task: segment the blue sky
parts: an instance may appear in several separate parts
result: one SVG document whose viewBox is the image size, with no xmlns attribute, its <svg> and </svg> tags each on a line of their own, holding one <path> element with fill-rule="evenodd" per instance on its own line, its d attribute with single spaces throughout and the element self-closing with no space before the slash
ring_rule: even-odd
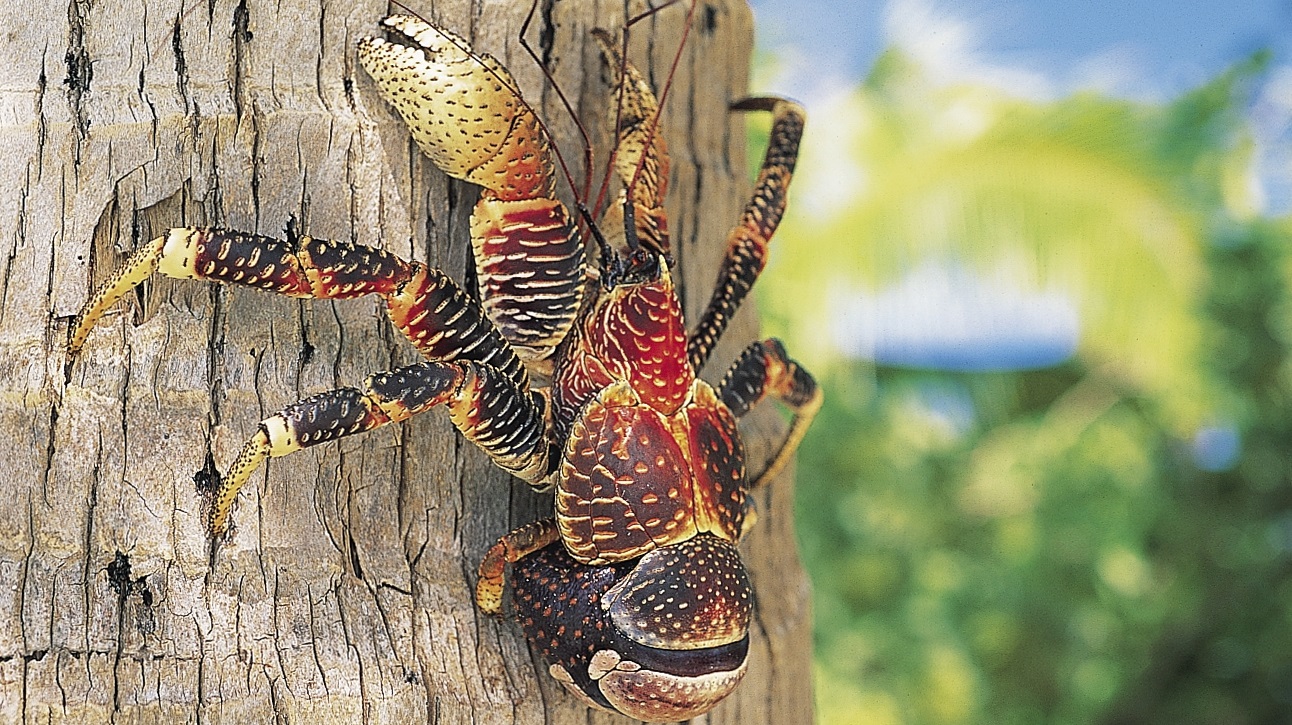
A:
<svg viewBox="0 0 1292 725">
<path fill-rule="evenodd" d="M 927 0 L 917 3 L 886 0 L 753 0 L 761 49 L 811 51 L 818 72 L 844 80 L 861 79 L 880 49 L 888 43 L 892 15 L 920 6 L 931 8 L 938 14 L 958 18 L 973 30 L 971 42 L 977 51 L 1003 65 L 1027 69 L 1046 76 L 1060 88 L 1082 75 L 1083 69 L 1107 59 L 1121 62 L 1137 93 L 1170 96 L 1199 83 L 1261 47 L 1273 47 L 1285 64 L 1292 49 L 1292 3 L 1287 0 L 1081 0 Z"/>
<path fill-rule="evenodd" d="M 1274 65 L 1248 111 L 1257 151 L 1252 176 L 1257 206 L 1270 214 L 1292 213 L 1292 0 L 851 0 L 753 0 L 760 51 L 775 57 L 770 75 L 754 80 L 757 91 L 790 95 L 806 102 L 810 114 L 829 119 L 839 100 L 863 78 L 883 48 L 898 45 L 919 62 L 930 79 L 991 84 L 1019 97 L 1048 100 L 1086 89 L 1147 102 L 1169 101 L 1265 47 L 1274 51 Z M 1074 306 L 1060 295 L 1016 292 L 1006 280 L 983 279 L 956 269 L 928 265 L 910 270 L 906 278 L 885 289 L 862 294 L 840 306 L 835 332 L 836 346 L 848 354 L 894 364 L 951 369 L 991 369 L 1050 365 L 1072 354 L 1080 328 Z M 821 189 L 847 189 L 856 172 L 836 155 L 833 165 L 816 160 Z M 806 195 L 819 202 L 847 204 L 849 199 L 818 193 Z"/>
<path fill-rule="evenodd" d="M 1165 102 L 1201 84 L 1261 49 L 1274 51 L 1274 65 L 1249 112 L 1258 151 L 1255 174 L 1262 183 L 1264 210 L 1276 214 L 1292 212 L 1292 0 L 937 0 L 752 0 L 757 20 L 758 48 L 777 57 L 775 75 L 758 80 L 759 90 L 795 96 L 811 108 L 861 81 L 883 48 L 896 44 L 915 56 L 934 79 L 975 81 L 1001 87 L 1019 96 L 1040 100 L 1057 98 L 1079 90 L 1094 90 L 1125 98 Z"/>
</svg>

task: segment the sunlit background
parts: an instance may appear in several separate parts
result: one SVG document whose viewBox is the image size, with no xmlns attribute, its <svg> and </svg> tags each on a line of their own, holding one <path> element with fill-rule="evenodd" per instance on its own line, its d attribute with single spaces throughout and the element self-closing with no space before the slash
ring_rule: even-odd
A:
<svg viewBox="0 0 1292 725">
<path fill-rule="evenodd" d="M 753 0 L 760 34 L 755 88 L 803 99 L 811 113 L 791 206 L 758 297 L 770 331 L 816 373 L 828 395 L 799 459 L 799 539 L 814 582 L 818 716 L 823 723 L 1292 723 L 1292 85 L 1292 4 L 1285 0 L 1147 2 L 1007 0 Z"/>
</svg>

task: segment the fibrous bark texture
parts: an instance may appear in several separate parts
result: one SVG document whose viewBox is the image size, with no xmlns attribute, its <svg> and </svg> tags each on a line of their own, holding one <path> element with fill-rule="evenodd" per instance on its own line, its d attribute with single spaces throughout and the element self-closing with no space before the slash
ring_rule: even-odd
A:
<svg viewBox="0 0 1292 725">
<path fill-rule="evenodd" d="M 415 352 L 389 324 L 376 300 L 299 301 L 211 284 L 155 279 L 103 321 L 73 365 L 64 355 L 68 322 L 91 292 L 134 247 L 172 226 L 213 225 L 278 235 L 290 217 L 311 235 L 354 240 L 444 268 L 461 281 L 470 259 L 467 220 L 475 190 L 447 179 L 419 154 L 355 61 L 353 43 L 390 10 L 385 3 L 233 0 L 182 2 L 72 0 L 54 9 L 9 2 L 0 62 L 0 422 L 0 721 L 9 722 L 621 722 L 622 718 L 592 713 L 562 691 L 533 660 L 515 623 L 483 617 L 471 605 L 475 562 L 496 536 L 550 511 L 551 501 L 496 470 L 453 430 L 442 411 L 272 461 L 240 497 L 233 536 L 213 552 L 204 534 L 194 473 L 227 463 L 260 419 L 299 399 L 417 359 Z M 697 319 L 748 185 L 743 121 L 724 109 L 745 90 L 752 31 L 749 10 L 740 0 L 702 0 L 662 118 L 674 162 L 669 209 L 688 315 Z M 710 723 L 802 722 L 811 719 L 808 590 L 793 546 L 790 481 L 785 476 L 759 495 L 760 524 L 742 546 L 760 601 L 748 677 L 737 694 L 707 718 Z M 586 123 L 603 166 L 609 146 L 608 82 L 588 30 L 623 25 L 622 0 L 540 0 L 528 37 Z M 580 137 L 542 72 L 517 43 L 529 0 L 429 0 L 413 9 L 503 60 L 547 119 L 577 179 L 583 174 Z M 687 12 L 682 2 L 633 27 L 631 55 L 657 88 L 666 80 Z M 751 468 L 757 471 L 782 427 L 771 410 L 745 420 Z M 732 327 L 706 376 L 713 380 L 757 331 L 748 309 Z"/>
</svg>

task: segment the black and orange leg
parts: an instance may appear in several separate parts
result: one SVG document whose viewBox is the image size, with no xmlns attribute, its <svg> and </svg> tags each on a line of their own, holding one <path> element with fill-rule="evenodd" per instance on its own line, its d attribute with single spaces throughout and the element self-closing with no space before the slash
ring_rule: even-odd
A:
<svg viewBox="0 0 1292 725">
<path fill-rule="evenodd" d="M 92 329 L 107 309 L 156 272 L 179 279 L 200 279 L 239 284 L 293 297 L 348 298 L 372 293 L 391 295 L 409 280 L 415 266 L 390 253 L 361 245 L 297 236 L 289 229 L 286 240 L 221 229 L 178 227 L 140 247 L 96 292 L 83 307 L 73 327 L 68 348 L 71 355 L 78 354 Z"/>
<path fill-rule="evenodd" d="M 445 405 L 455 426 L 505 470 L 538 486 L 549 473 L 549 449 L 546 439 L 545 398 L 521 389 L 505 374 L 491 366 L 470 362 L 427 362 L 369 376 L 363 388 L 340 388 L 307 398 L 262 421 L 257 432 L 244 446 L 211 496 L 207 526 L 212 537 L 222 535 L 228 527 L 229 514 L 240 490 L 266 458 L 282 456 L 313 445 L 364 432 L 389 423 L 398 422 L 440 405 Z"/>
<path fill-rule="evenodd" d="M 479 567 L 475 598 L 478 607 L 487 614 L 500 614 L 506 567 L 560 539 L 559 529 L 554 518 L 548 518 L 527 524 L 501 537 L 486 553 Z"/>
<path fill-rule="evenodd" d="M 688 357 L 694 370 L 699 372 L 707 361 L 726 326 L 747 295 L 766 263 L 769 242 L 780 222 L 786 205 L 788 187 L 794 170 L 805 119 L 804 110 L 798 104 L 779 98 L 749 98 L 732 105 L 733 110 L 760 110 L 773 112 L 773 121 L 768 146 L 754 192 L 738 223 L 728 235 L 728 247 L 710 302 L 688 342 Z"/>
<path fill-rule="evenodd" d="M 791 409 L 793 417 L 787 436 L 764 470 L 750 487 L 755 488 L 765 483 L 779 473 L 800 443 L 822 402 L 822 393 L 813 377 L 793 359 L 789 358 L 779 339 L 769 339 L 751 344 L 731 367 L 718 386 L 718 396 L 738 419 L 767 396 L 773 396 Z"/>
<path fill-rule="evenodd" d="M 141 247 L 86 304 L 73 327 L 68 351 L 74 356 L 106 309 L 152 274 L 241 284 L 289 296 L 340 299 L 375 293 L 385 298 L 392 320 L 431 362 L 370 377 L 365 391 L 344 388 L 301 401 L 266 421 L 237 457 L 215 494 L 210 522 L 212 534 L 223 532 L 235 495 L 265 458 L 282 455 L 303 447 L 399 420 L 441 403 L 448 403 L 455 424 L 504 468 L 535 484 L 546 477 L 545 401 L 529 391 L 528 371 L 475 302 L 441 271 L 405 261 L 392 254 L 365 246 L 288 234 L 287 240 L 218 229 L 177 228 Z M 447 398 L 426 398 L 434 392 Z"/>
<path fill-rule="evenodd" d="M 466 359 L 498 368 L 519 385 L 527 388 L 529 375 L 499 332 L 487 321 L 479 305 L 440 270 L 408 262 L 390 252 L 352 243 L 294 235 L 289 227 L 286 240 L 217 228 L 176 228 L 140 247 L 83 307 L 72 328 L 68 352 L 75 356 L 105 311 L 155 272 L 179 279 L 196 279 L 237 284 L 297 298 L 346 299 L 374 293 L 384 298 L 393 322 L 429 360 Z"/>
</svg>

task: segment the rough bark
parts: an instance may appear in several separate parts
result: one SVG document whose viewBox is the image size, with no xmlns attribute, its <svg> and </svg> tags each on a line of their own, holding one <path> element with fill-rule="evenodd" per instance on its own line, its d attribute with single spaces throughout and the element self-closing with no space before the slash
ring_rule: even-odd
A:
<svg viewBox="0 0 1292 725">
<path fill-rule="evenodd" d="M 66 367 L 67 324 L 92 289 L 139 243 L 174 225 L 211 224 L 276 235 L 291 215 L 310 234 L 356 240 L 443 267 L 462 280 L 469 255 L 466 220 L 474 191 L 441 175 L 420 155 L 355 61 L 353 45 L 389 8 L 379 2 L 68 2 L 65 7 L 33 8 L 9 0 L 0 68 L 0 422 L 5 500 L 0 506 L 0 721 L 246 722 L 305 721 L 584 723 L 624 720 L 587 711 L 536 667 L 515 623 L 482 617 L 470 602 L 474 565 L 494 537 L 549 510 L 550 502 L 499 472 L 454 432 L 442 412 L 273 461 L 241 496 L 233 537 L 212 555 L 200 519 L 193 474 L 208 464 L 226 465 L 258 420 L 295 400 L 416 359 L 414 354 L 373 301 L 300 302 L 243 289 L 157 279 L 103 322 L 73 366 Z M 674 164 L 669 210 L 691 320 L 706 299 L 725 235 L 748 189 L 742 120 L 725 114 L 725 103 L 744 93 L 752 31 L 749 10 L 741 0 L 703 2 L 664 116 Z M 811 718 L 809 599 L 793 542 L 790 481 L 785 477 L 759 496 L 760 525 L 743 546 L 760 603 L 749 674 L 739 693 L 707 718 L 713 723 L 806 722 Z M 540 1 L 531 39 L 554 63 L 557 81 L 584 115 L 605 159 L 607 86 L 587 30 L 622 24 L 621 0 Z M 550 120 L 572 163 L 580 161 L 571 123 L 516 40 L 529 1 L 433 1 L 416 8 L 506 62 Z M 657 84 L 666 76 L 686 12 L 678 5 L 635 28 L 633 55 Z M 748 310 L 733 326 L 707 374 L 712 379 L 757 332 Z M 781 428 L 775 415 L 763 410 L 746 425 L 755 469 Z"/>
</svg>

